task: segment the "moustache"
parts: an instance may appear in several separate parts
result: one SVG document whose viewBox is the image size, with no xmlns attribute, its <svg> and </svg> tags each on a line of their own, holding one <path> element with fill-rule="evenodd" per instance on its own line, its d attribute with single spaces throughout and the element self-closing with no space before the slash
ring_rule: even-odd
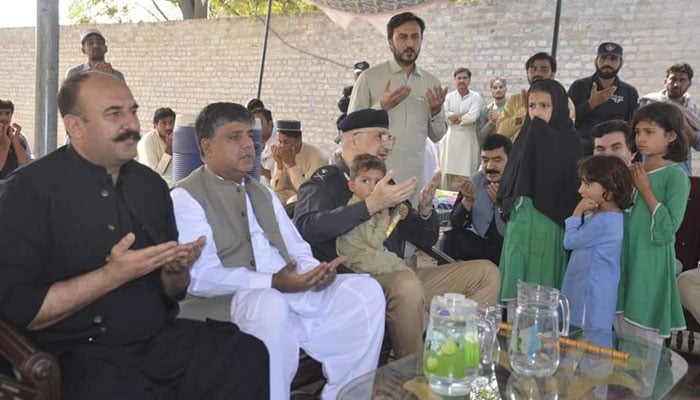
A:
<svg viewBox="0 0 700 400">
<path fill-rule="evenodd" d="M 131 130 L 127 130 L 116 137 L 112 139 L 115 143 L 117 143 L 132 139 L 139 141 L 141 138 L 140 132 Z"/>
<path fill-rule="evenodd" d="M 486 174 L 497 174 L 501 173 L 501 171 L 494 169 L 487 169 L 483 172 Z"/>
</svg>

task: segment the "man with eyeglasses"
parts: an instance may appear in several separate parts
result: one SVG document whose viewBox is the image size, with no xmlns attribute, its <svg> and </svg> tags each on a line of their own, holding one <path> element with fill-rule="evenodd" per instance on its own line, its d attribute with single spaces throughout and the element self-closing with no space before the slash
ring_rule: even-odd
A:
<svg viewBox="0 0 700 400">
<path fill-rule="evenodd" d="M 393 184 L 394 171 L 390 170 L 376 185 L 371 195 L 362 201 L 347 205 L 352 193 L 348 186 L 349 166 L 357 156 L 364 154 L 374 155 L 384 161 L 393 149 L 394 137 L 388 132 L 389 118 L 385 110 L 364 109 L 351 113 L 337 125 L 342 134 L 342 153 L 335 165 L 323 167 L 314 173 L 299 189 L 295 217 L 295 223 L 304 240 L 311 244 L 314 256 L 320 260 L 332 260 L 337 257 L 336 239 L 369 219 L 373 214 L 405 202 L 415 193 L 417 182 L 415 177 Z M 387 306 L 387 326 L 396 358 L 421 352 L 423 347 L 423 316 L 433 296 L 450 292 L 463 294 L 481 304 L 494 303 L 500 286 L 500 277 L 497 267 L 489 260 L 476 260 L 446 265 L 435 268 L 420 268 L 381 273 L 381 266 L 365 271 L 370 274 L 381 284 L 385 294 Z M 383 244 L 388 249 L 403 259 L 405 242 L 411 242 L 420 248 L 431 247 L 438 239 L 439 221 L 431 203 L 441 175 L 437 172 L 430 181 L 420 192 L 418 204 L 414 209 L 409 202 L 409 215 L 399 223 Z"/>
<path fill-rule="evenodd" d="M 119 71 L 113 68 L 111 63 L 105 61 L 105 55 L 108 49 L 103 35 L 98 29 L 90 29 L 83 32 L 80 37 L 81 43 L 81 51 L 87 58 L 87 62 L 76 66 L 70 69 L 66 74 L 66 79 L 77 74 L 93 70 L 113 75 L 123 81 L 125 81 L 124 75 Z"/>
<path fill-rule="evenodd" d="M 619 119 L 630 122 L 638 106 L 638 92 L 634 87 L 620 80 L 618 74 L 623 65 L 623 49 L 618 43 L 605 42 L 599 45 L 595 64 L 596 72 L 590 77 L 579 79 L 573 82 L 568 92 L 569 96 L 576 106 L 576 116 L 575 127 L 581 139 L 583 155 L 589 155 L 593 153 L 593 143 L 591 132 L 596 125 L 610 120 Z"/>
<path fill-rule="evenodd" d="M 523 88 L 520 93 L 515 93 L 508 99 L 498 120 L 495 132 L 509 137 L 514 142 L 517 138 L 527 115 L 527 88 Z M 528 83 L 531 84 L 537 79 L 555 79 L 557 64 L 554 57 L 545 52 L 539 52 L 530 57 L 525 63 L 525 67 Z M 570 116 L 572 120 L 575 118 L 575 106 L 569 99 L 569 106 Z"/>
</svg>

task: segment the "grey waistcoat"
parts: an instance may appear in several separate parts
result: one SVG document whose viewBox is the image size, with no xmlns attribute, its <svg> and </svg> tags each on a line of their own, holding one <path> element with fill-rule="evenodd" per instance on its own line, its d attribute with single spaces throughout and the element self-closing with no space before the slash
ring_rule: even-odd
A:
<svg viewBox="0 0 700 400">
<path fill-rule="evenodd" d="M 249 228 L 245 194 L 249 196 L 257 220 L 271 244 L 278 249 L 285 261 L 289 263 L 290 259 L 275 217 L 271 194 L 262 184 L 246 175 L 244 185 L 221 179 L 204 165 L 195 170 L 186 178 L 177 183 L 174 187 L 180 187 L 188 191 L 191 196 L 202 206 L 213 234 L 218 256 L 225 267 L 239 267 L 244 266 L 252 271 L 256 269 Z"/>
</svg>

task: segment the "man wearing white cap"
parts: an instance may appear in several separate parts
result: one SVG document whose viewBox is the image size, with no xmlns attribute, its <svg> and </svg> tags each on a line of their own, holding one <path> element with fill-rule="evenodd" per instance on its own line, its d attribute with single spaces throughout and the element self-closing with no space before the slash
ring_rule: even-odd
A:
<svg viewBox="0 0 700 400">
<path fill-rule="evenodd" d="M 87 56 L 87 62 L 76 66 L 70 69 L 66 74 L 67 78 L 79 73 L 94 70 L 113 75 L 123 81 L 125 81 L 124 75 L 119 71 L 113 68 L 111 64 L 105 61 L 105 55 L 108 49 L 106 45 L 106 40 L 100 31 L 96 29 L 90 29 L 83 32 L 80 37 L 81 41 L 81 52 Z"/>
</svg>

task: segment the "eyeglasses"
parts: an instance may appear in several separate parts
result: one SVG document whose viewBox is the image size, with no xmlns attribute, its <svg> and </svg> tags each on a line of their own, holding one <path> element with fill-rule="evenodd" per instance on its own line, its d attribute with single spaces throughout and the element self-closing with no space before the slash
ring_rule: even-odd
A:
<svg viewBox="0 0 700 400">
<path fill-rule="evenodd" d="M 396 137 L 388 132 L 384 131 L 359 131 L 354 133 L 354 135 L 362 134 L 365 133 L 369 133 L 373 135 L 374 135 L 374 137 L 379 139 L 383 142 L 389 142 L 394 143 L 396 139 Z"/>
</svg>

